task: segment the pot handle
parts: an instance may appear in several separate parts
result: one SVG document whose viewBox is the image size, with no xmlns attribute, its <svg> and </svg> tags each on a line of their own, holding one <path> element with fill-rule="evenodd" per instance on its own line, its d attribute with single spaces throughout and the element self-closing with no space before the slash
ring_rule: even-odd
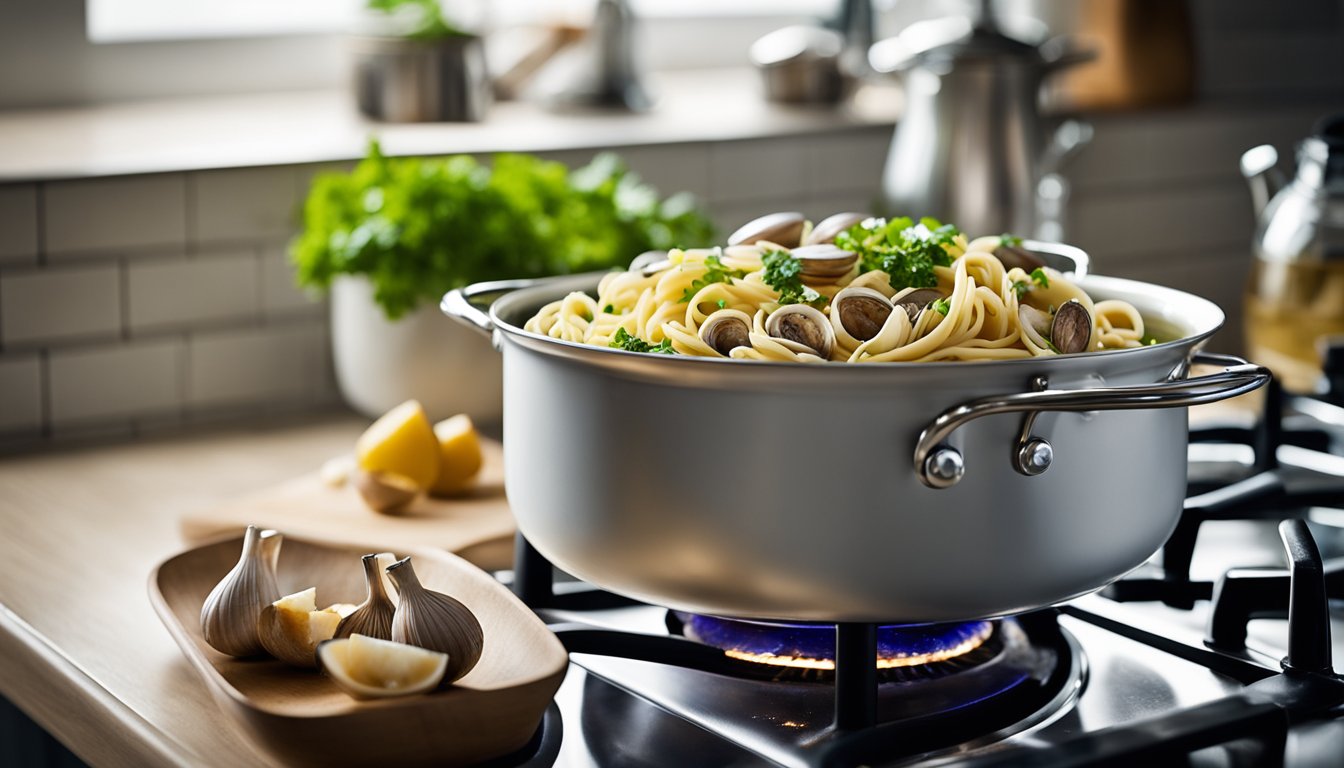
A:
<svg viewBox="0 0 1344 768">
<path fill-rule="evenodd" d="M 534 278 L 532 279 L 510 279 L 477 283 L 451 290 L 445 294 L 440 303 L 440 309 L 446 315 L 488 336 L 492 336 L 495 326 L 488 313 L 472 302 L 478 297 L 491 294 L 501 294 L 533 286 L 543 282 L 548 278 Z"/>
<path fill-rule="evenodd" d="M 937 489 L 950 487 L 960 480 L 965 470 L 961 453 L 944 442 L 957 428 L 980 417 L 1004 413 L 1025 412 L 1027 416 L 1012 458 L 1015 469 L 1023 474 L 1034 475 L 1045 472 L 1053 458 L 1053 449 L 1047 441 L 1030 433 L 1036 414 L 1046 411 L 1087 411 L 1173 408 L 1209 403 L 1241 395 L 1263 386 L 1272 378 L 1269 370 L 1234 356 L 1200 352 L 1193 356 L 1192 363 L 1224 366 L 1222 371 L 1193 378 L 1171 380 L 1157 384 L 1065 390 L 1051 390 L 1043 376 L 1035 381 L 1036 391 L 983 398 L 958 405 L 943 412 L 921 432 L 914 451 L 914 468 L 917 476 L 926 486 Z M 1183 375 L 1188 366 L 1182 366 L 1175 375 Z"/>
</svg>

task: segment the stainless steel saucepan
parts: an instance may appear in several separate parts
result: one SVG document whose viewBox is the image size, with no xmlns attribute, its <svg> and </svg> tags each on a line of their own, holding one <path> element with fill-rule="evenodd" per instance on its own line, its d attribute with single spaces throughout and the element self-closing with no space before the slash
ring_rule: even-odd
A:
<svg viewBox="0 0 1344 768">
<path fill-rule="evenodd" d="M 1202 298 L 1151 284 L 1089 275 L 1078 280 L 1093 297 L 1133 302 L 1149 322 L 1178 340 L 1130 350 L 1009 361 L 808 365 L 644 354 L 568 343 L 522 329 L 539 307 L 574 290 L 595 292 L 599 275 L 480 284 L 446 294 L 443 311 L 491 335 L 504 356 L 506 492 L 522 533 L 558 567 L 611 591 L 679 610 L 744 618 L 917 623 L 992 617 L 1036 609 L 1096 590 L 1145 561 L 1166 539 L 1177 522 L 1186 488 L 1187 406 L 1227 398 L 1263 386 L 1270 374 L 1239 359 L 1195 352 L 1224 322 L 1222 310 Z M 1219 372 L 1187 378 L 1190 361 L 1219 365 Z M 1032 244 L 1050 260 L 1071 249 Z M 501 293 L 485 312 L 473 302 Z"/>
</svg>

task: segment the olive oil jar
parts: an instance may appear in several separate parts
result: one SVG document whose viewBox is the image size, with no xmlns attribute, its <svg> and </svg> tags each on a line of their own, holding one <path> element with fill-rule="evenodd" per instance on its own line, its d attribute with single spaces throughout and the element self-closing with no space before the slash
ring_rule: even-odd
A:
<svg viewBox="0 0 1344 768">
<path fill-rule="evenodd" d="M 1321 388 L 1321 360 L 1329 346 L 1344 346 L 1344 112 L 1320 120 L 1313 135 L 1299 143 L 1296 174 L 1286 185 L 1277 178 L 1277 156 L 1272 146 L 1259 146 L 1243 154 L 1241 168 L 1250 184 L 1258 219 L 1253 249 L 1255 258 L 1247 293 L 1245 326 L 1248 357 L 1272 369 L 1288 391 L 1312 392 Z"/>
</svg>

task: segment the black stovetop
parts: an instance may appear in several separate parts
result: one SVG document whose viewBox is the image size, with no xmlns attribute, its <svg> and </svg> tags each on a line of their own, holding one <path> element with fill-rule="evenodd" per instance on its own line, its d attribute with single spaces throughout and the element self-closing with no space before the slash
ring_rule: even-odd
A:
<svg viewBox="0 0 1344 768">
<path fill-rule="evenodd" d="M 550 567 L 522 540 L 516 572 L 502 574 L 554 629 L 571 652 L 571 670 L 532 746 L 499 764 L 584 766 L 1033 765 L 1344 765 L 1344 683 L 1333 671 L 1332 660 L 1344 656 L 1344 409 L 1327 401 L 1272 393 L 1264 418 L 1248 423 L 1219 423 L 1192 430 L 1190 492 L 1178 531 L 1151 562 L 1100 593 L 995 625 L 995 660 L 982 667 L 927 681 L 916 675 L 876 683 L 845 655 L 864 645 L 864 624 L 837 629 L 837 670 L 812 679 L 776 679 L 682 637 L 678 616 L 570 582 L 553 583 Z"/>
</svg>

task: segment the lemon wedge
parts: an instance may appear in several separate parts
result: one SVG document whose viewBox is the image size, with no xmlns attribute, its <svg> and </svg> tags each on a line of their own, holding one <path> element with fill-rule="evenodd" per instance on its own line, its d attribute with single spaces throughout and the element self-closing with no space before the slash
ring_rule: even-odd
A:
<svg viewBox="0 0 1344 768">
<path fill-rule="evenodd" d="M 435 424 L 433 430 L 437 441 L 440 464 L 438 478 L 430 489 L 431 494 L 438 496 L 450 496 L 460 494 L 468 488 L 479 472 L 482 464 L 482 454 L 478 435 L 469 416 L 465 414 L 460 414 Z"/>
<path fill-rule="evenodd" d="M 405 644 L 354 634 L 348 638 L 332 640 L 322 643 L 317 652 L 321 668 L 337 686 L 356 698 L 367 699 L 408 695 L 432 690 L 441 682 L 447 669 L 448 655 Z"/>
<path fill-rule="evenodd" d="M 311 588 L 283 597 L 262 609 L 257 622 L 258 636 L 265 650 L 281 661 L 297 666 L 310 668 L 316 666 L 315 652 L 318 645 L 333 636 L 341 617 L 337 605 L 319 611 L 316 606 L 316 589 Z"/>
<path fill-rule="evenodd" d="M 394 474 L 407 478 L 423 491 L 429 489 L 438 478 L 440 463 L 438 442 L 424 409 L 418 401 L 410 400 L 390 410 L 376 421 L 361 435 L 356 444 L 356 463 L 359 469 L 369 472 L 381 472 Z"/>
</svg>

